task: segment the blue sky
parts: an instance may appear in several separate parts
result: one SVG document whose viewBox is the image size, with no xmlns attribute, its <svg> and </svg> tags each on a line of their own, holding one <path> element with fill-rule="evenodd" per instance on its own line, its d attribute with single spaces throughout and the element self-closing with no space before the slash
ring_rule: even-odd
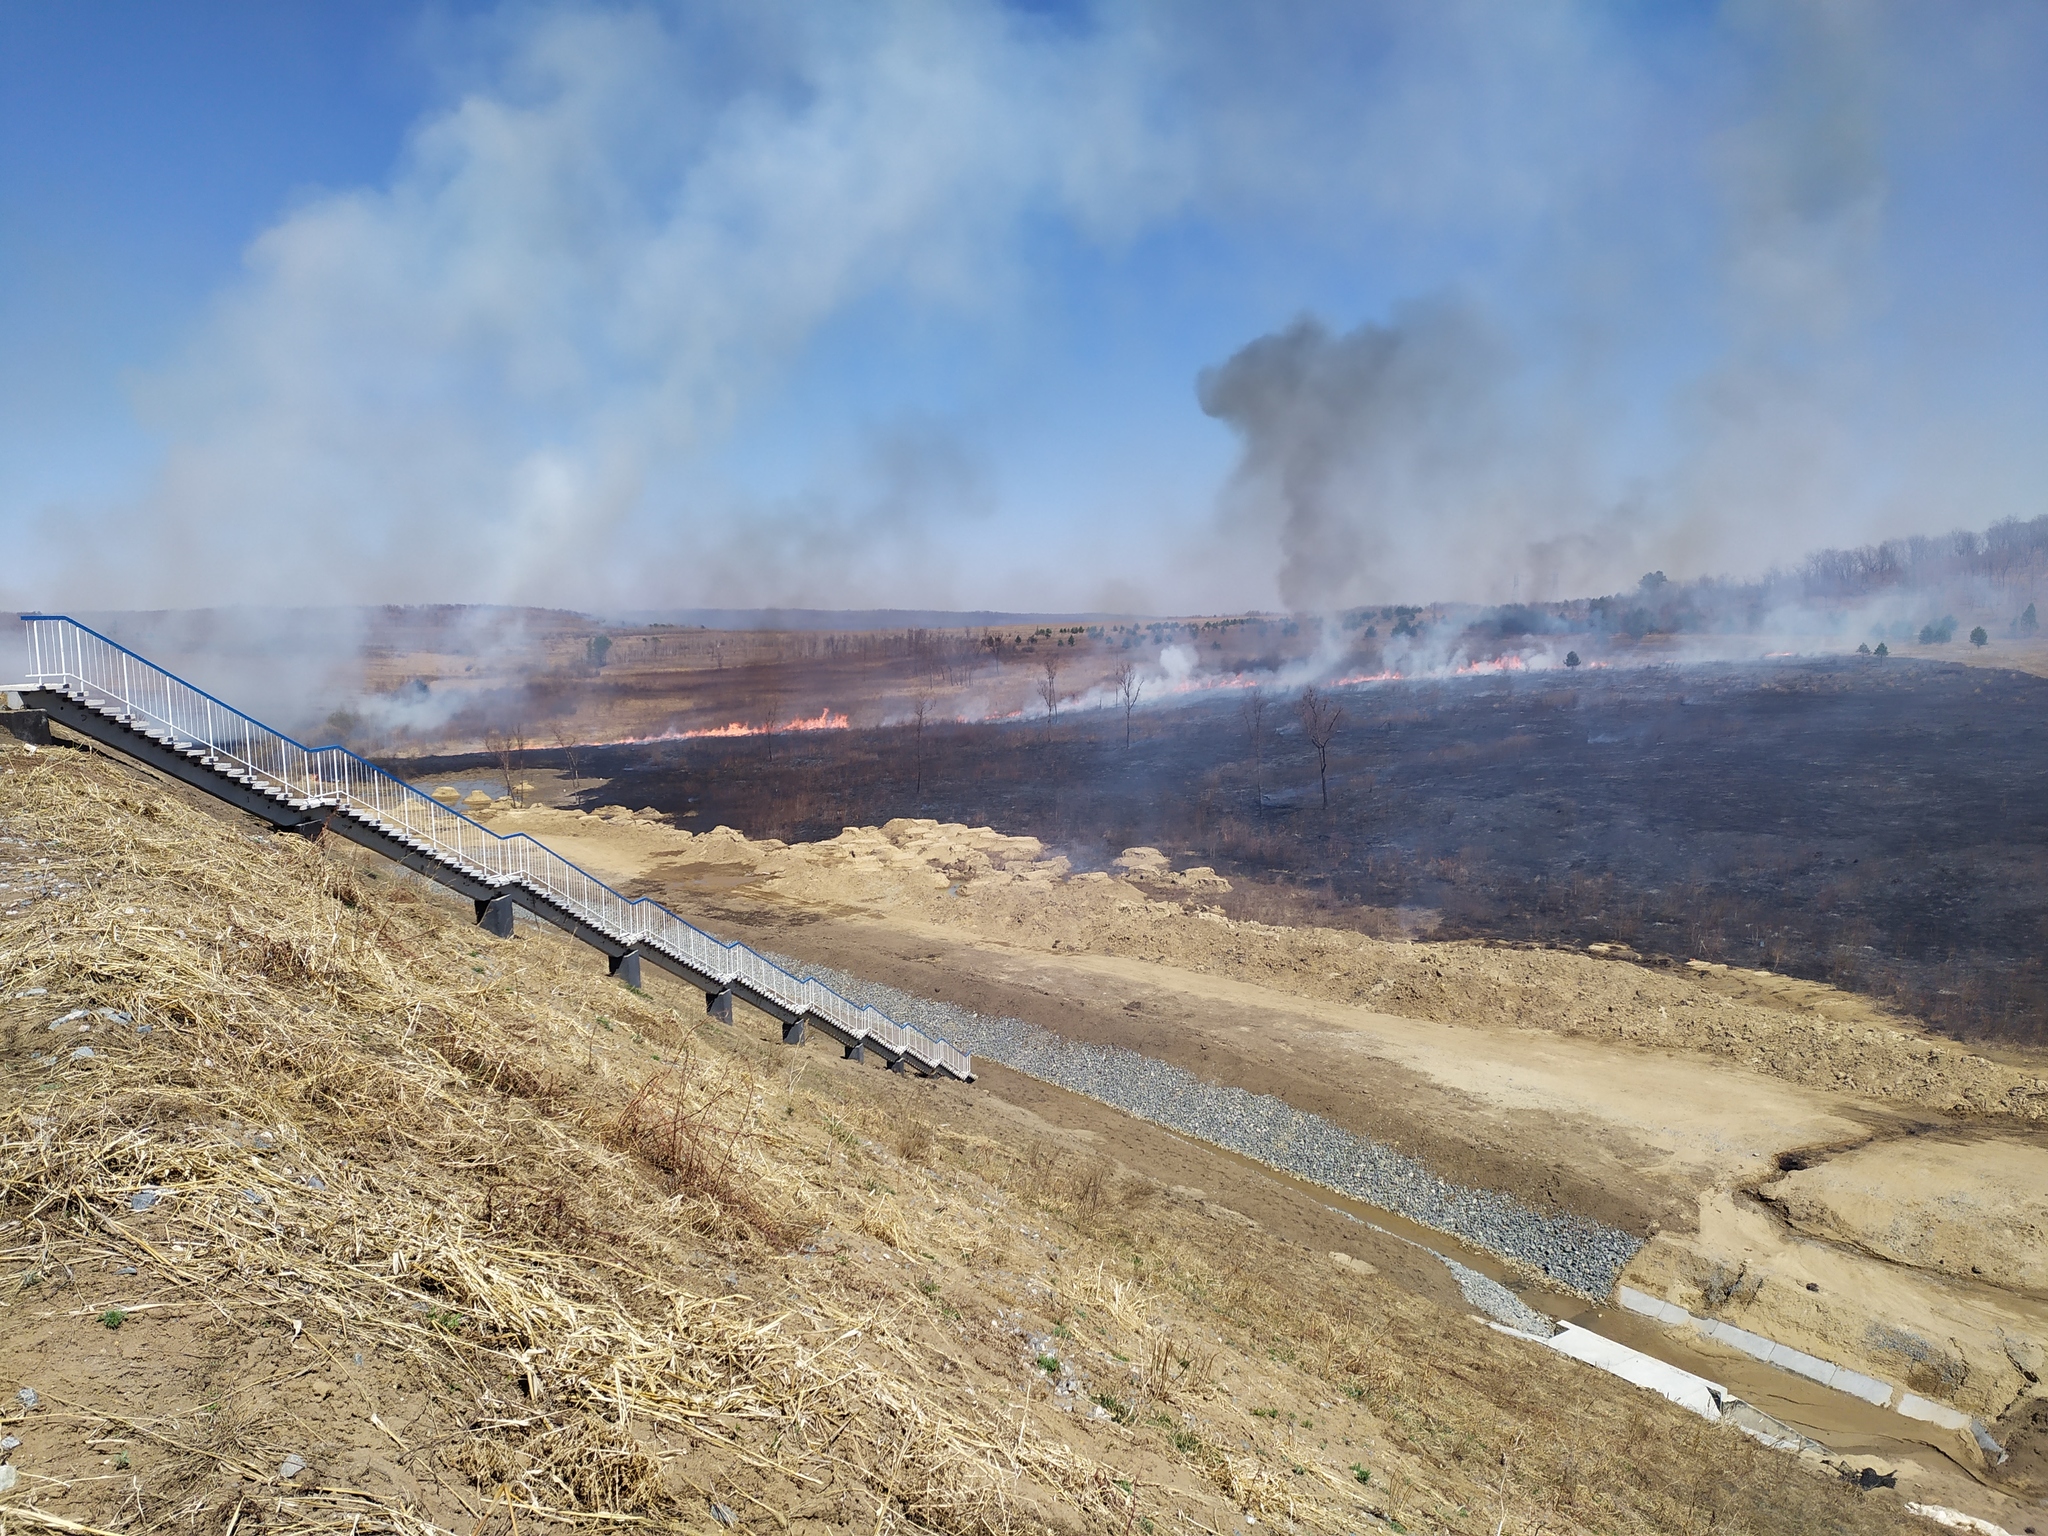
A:
<svg viewBox="0 0 2048 1536">
<path fill-rule="evenodd" d="M 1813 547 L 2048 513 L 2048 10 L 2034 4 L 1368 5 L 101 5 L 13 3 L 0 16 L 0 583 L 17 605 L 186 606 L 236 600 L 1182 609 L 1571 594 L 1626 585 L 1644 570 L 1749 574 Z"/>
</svg>

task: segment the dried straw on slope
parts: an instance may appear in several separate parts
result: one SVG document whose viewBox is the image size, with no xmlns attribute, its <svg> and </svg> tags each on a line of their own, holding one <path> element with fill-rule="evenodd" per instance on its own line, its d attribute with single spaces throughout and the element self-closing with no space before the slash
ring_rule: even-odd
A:
<svg viewBox="0 0 2048 1536">
<path fill-rule="evenodd" d="M 804 1488 L 847 1480 L 921 1526 L 999 1532 L 1054 1501 L 1088 1524 L 1125 1517 L 1131 1495 L 1069 1447 L 929 1388 L 932 1367 L 883 1314 L 810 1290 L 786 1306 L 672 1289 L 690 1246 L 704 1239 L 785 1245 L 822 1224 L 816 1193 L 791 1176 L 786 1139 L 764 1120 L 768 1088 L 742 1064 L 699 1049 L 676 1018 L 587 975 L 587 954 L 546 942 L 523 946 L 518 978 L 406 884 L 373 899 L 369 870 L 296 839 L 251 835 L 145 790 L 121 772 L 44 753 L 8 781 L 8 833 L 60 851 L 85 888 L 5 933 L 14 1081 L 0 1123 L 0 1191 L 8 1249 L 29 1276 L 63 1275 L 85 1248 L 105 1247 L 144 1267 L 159 1292 L 319 1330 L 329 1355 L 377 1347 L 459 1382 L 498 1418 L 456 1458 L 527 1513 L 673 1514 L 680 1493 L 633 1431 L 648 1425 Z M 417 1529 L 419 1518 L 335 1489 L 295 1495 L 300 1521 L 353 1529 L 369 1513 Z M 123 1014 L 35 1039 L 50 1004 L 19 1000 L 34 987 L 54 1002 Z M 1334 1530 L 1300 1499 L 1258 1499 Z M 593 1025 L 591 996 L 614 1014 Z"/>
<path fill-rule="evenodd" d="M 688 993 L 621 989 L 582 948 L 538 930 L 501 945 L 477 935 L 458 904 L 350 851 L 265 835 L 103 758 L 7 750 L 0 785 L 0 856 L 39 890 L 72 886 L 0 920 L 0 1369 L 42 1384 L 42 1407 L 13 1415 L 24 1482 L 0 1504 L 5 1528 L 475 1532 L 583 1525 L 708 1530 L 714 1502 L 746 1528 L 827 1531 L 1219 1530 L 1256 1519 L 1327 1532 L 1391 1522 L 1444 1530 L 1883 1529 L 1888 1513 L 1743 1440 L 1336 1269 L 1266 1237 L 1146 1204 L 1146 1184 L 1042 1146 L 968 1092 L 835 1067 L 704 1024 Z"/>
</svg>

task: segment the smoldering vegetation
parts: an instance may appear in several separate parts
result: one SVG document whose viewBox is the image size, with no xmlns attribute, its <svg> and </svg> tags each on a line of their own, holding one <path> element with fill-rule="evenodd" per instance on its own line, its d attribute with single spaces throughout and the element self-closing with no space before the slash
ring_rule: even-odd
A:
<svg viewBox="0 0 2048 1536">
<path fill-rule="evenodd" d="M 1138 715 L 1127 747 L 1122 712 L 1108 708 L 1003 724 L 954 723 L 586 749 L 582 803 L 651 806 L 696 831 L 727 823 L 751 835 L 806 841 L 899 816 L 924 816 L 1039 836 L 1084 867 L 1107 867 L 1127 846 L 1158 846 L 1180 867 L 1213 865 L 1235 888 L 1211 900 L 1234 916 L 1350 925 L 1373 931 L 1565 944 L 1622 943 L 1649 957 L 1727 962 L 1820 980 L 1889 1001 L 1958 1038 L 2048 1044 L 2048 809 L 2037 789 L 2048 741 L 2048 679 L 1926 660 L 1851 658 L 1478 677 L 1340 688 L 1324 809 L 1316 754 L 1289 697 L 1271 697 L 1256 722 L 1244 691 L 1203 695 Z M 409 774 L 455 771 L 471 758 L 405 764 Z"/>
</svg>

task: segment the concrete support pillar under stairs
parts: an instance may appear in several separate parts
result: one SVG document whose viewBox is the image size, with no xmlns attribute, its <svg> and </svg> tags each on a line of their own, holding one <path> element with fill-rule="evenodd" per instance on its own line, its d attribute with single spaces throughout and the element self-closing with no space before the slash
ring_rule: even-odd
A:
<svg viewBox="0 0 2048 1536">
<path fill-rule="evenodd" d="M 642 983 L 641 970 L 641 956 L 637 949 L 624 954 L 608 957 L 608 972 L 630 988 L 639 989 Z"/>
<path fill-rule="evenodd" d="M 475 899 L 474 903 L 478 925 L 486 932 L 497 938 L 509 939 L 513 933 L 515 905 L 511 896 L 505 895 L 487 899 Z"/>
<path fill-rule="evenodd" d="M 730 986 L 720 991 L 705 993 L 707 1015 L 726 1025 L 733 1024 L 733 993 Z"/>
</svg>

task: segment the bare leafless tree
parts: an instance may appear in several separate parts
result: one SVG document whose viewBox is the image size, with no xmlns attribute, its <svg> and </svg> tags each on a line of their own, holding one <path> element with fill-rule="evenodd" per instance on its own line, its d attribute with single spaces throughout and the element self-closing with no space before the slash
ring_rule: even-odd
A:
<svg viewBox="0 0 2048 1536">
<path fill-rule="evenodd" d="M 1296 707 L 1305 735 L 1317 754 L 1323 808 L 1328 808 L 1327 765 L 1330 745 L 1344 720 L 1344 710 L 1337 702 L 1310 685 L 1304 688 Z"/>
<path fill-rule="evenodd" d="M 1120 663 L 1110 674 L 1110 680 L 1114 684 L 1126 716 L 1126 750 L 1131 746 L 1133 712 L 1142 695 L 1144 683 L 1134 663 L 1127 660 Z"/>
<path fill-rule="evenodd" d="M 921 797 L 924 766 L 925 732 L 934 702 L 930 688 L 921 688 L 915 695 L 912 702 L 910 721 L 913 736 L 916 782 L 915 794 Z"/>
<path fill-rule="evenodd" d="M 1263 687 L 1253 686 L 1246 691 L 1240 702 L 1240 719 L 1249 741 L 1255 769 L 1255 786 L 1263 810 L 1263 753 L 1267 729 L 1266 718 L 1270 702 L 1269 696 Z"/>
<path fill-rule="evenodd" d="M 558 748 L 563 752 L 572 782 L 572 792 L 580 789 L 580 778 L 577 755 L 577 744 L 568 722 L 557 722 L 553 727 L 553 737 Z"/>
<path fill-rule="evenodd" d="M 1042 662 L 1042 678 L 1036 690 L 1044 708 L 1048 736 L 1055 721 L 1061 699 L 1058 683 L 1062 662 L 1058 655 L 1047 655 Z"/>
<path fill-rule="evenodd" d="M 524 724 L 515 724 L 505 728 L 486 730 L 484 742 L 486 752 L 495 759 L 504 782 L 507 798 L 513 796 L 515 775 L 527 745 Z"/>
</svg>

